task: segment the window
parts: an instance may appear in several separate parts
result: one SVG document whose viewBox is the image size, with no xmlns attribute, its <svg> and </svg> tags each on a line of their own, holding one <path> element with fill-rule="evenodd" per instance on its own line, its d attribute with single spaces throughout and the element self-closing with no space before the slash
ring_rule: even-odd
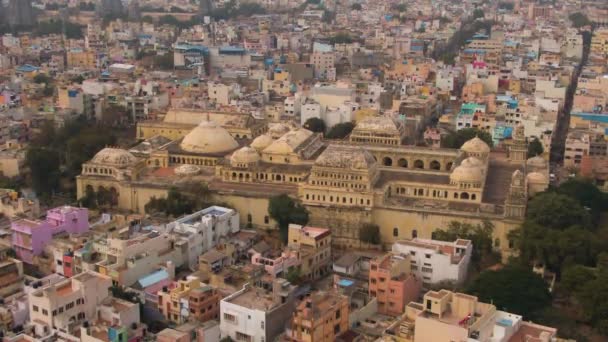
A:
<svg viewBox="0 0 608 342">
<path fill-rule="evenodd" d="M 42 314 L 46 316 L 48 316 L 48 311 L 46 309 L 42 309 Z"/>
<path fill-rule="evenodd" d="M 340 324 L 336 324 L 334 327 L 334 334 L 337 335 L 340 333 Z"/>
<path fill-rule="evenodd" d="M 264 223 L 267 224 L 269 223 L 269 218 L 270 217 L 266 216 L 264 218 Z"/>
<path fill-rule="evenodd" d="M 263 321 L 261 321 L 261 329 L 265 329 L 265 322 Z"/>
<path fill-rule="evenodd" d="M 229 313 L 224 313 L 224 319 L 229 322 L 236 323 L 237 321 L 237 319 L 235 315 L 227 314 Z"/>
<path fill-rule="evenodd" d="M 63 264 L 61 260 L 57 260 L 57 265 L 61 266 Z"/>
<path fill-rule="evenodd" d="M 338 309 L 336 312 L 335 318 L 338 319 L 340 319 L 341 315 L 341 310 Z"/>
<path fill-rule="evenodd" d="M 432 273 L 432 268 L 424 267 L 421 268 L 422 272 L 428 273 Z"/>
<path fill-rule="evenodd" d="M 39 307 L 34 305 L 33 307 L 33 311 L 35 312 L 39 312 Z"/>
<path fill-rule="evenodd" d="M 52 312 L 52 316 L 56 316 L 57 314 L 57 310 L 53 310 Z"/>
<path fill-rule="evenodd" d="M 71 302 L 66 305 L 66 310 L 72 309 L 74 306 L 74 302 Z"/>
<path fill-rule="evenodd" d="M 393 230 L 393 235 L 394 237 L 398 237 L 399 233 L 398 229 L 396 226 Z"/>
<path fill-rule="evenodd" d="M 426 259 L 427 258 L 431 258 L 431 254 L 425 254 Z"/>
<path fill-rule="evenodd" d="M 418 234 L 416 229 L 413 229 L 412 232 L 412 238 L 417 238 Z"/>
</svg>

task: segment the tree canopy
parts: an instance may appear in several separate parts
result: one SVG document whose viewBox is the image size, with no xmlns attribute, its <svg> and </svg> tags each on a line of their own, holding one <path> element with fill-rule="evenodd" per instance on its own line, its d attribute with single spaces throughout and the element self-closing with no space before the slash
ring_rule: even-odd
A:
<svg viewBox="0 0 608 342">
<path fill-rule="evenodd" d="M 472 139 L 477 136 L 478 137 L 488 144 L 488 146 L 492 147 L 493 143 L 491 135 L 487 132 L 474 128 L 465 128 L 460 130 L 452 132 L 442 138 L 441 146 L 445 148 L 459 148 L 467 141 Z"/>
<path fill-rule="evenodd" d="M 305 128 L 313 132 L 320 133 L 324 133 L 326 129 L 326 127 L 325 123 L 322 119 L 314 117 L 312 117 L 307 120 L 303 126 Z"/>
<path fill-rule="evenodd" d="M 579 28 L 584 26 L 588 26 L 592 24 L 591 22 L 586 15 L 580 12 L 575 12 L 570 15 L 569 18 L 575 28 Z"/>
<path fill-rule="evenodd" d="M 493 303 L 498 309 L 521 315 L 526 319 L 531 319 L 537 317 L 543 309 L 550 305 L 551 300 L 551 296 L 548 290 L 548 286 L 540 276 L 532 272 L 530 269 L 515 265 L 509 265 L 499 270 L 491 270 L 483 271 L 473 282 L 467 290 L 467 293 L 477 296 L 480 301 L 488 303 Z"/>
<path fill-rule="evenodd" d="M 359 233 L 359 237 L 360 241 L 371 244 L 377 245 L 381 243 L 379 226 L 375 224 L 365 223 L 360 228 Z"/>
<path fill-rule="evenodd" d="M 211 205 L 211 195 L 207 185 L 197 182 L 193 182 L 191 183 L 183 184 L 179 187 L 172 187 L 168 192 L 167 197 L 161 198 L 152 197 L 149 202 L 145 205 L 145 211 L 148 213 L 161 213 L 175 217 L 179 217 L 185 214 L 189 214 L 203 209 Z"/>
<path fill-rule="evenodd" d="M 485 221 L 481 224 L 476 225 L 455 221 L 451 221 L 448 225 L 447 229 L 438 229 L 433 232 L 433 239 L 444 241 L 454 241 L 459 238 L 471 240 L 473 246 L 473 250 L 471 258 L 472 266 L 478 270 L 494 264 L 499 261 L 499 256 L 493 250 L 493 244 L 492 235 L 494 228 L 493 224 L 489 221 Z"/>
<path fill-rule="evenodd" d="M 343 139 L 345 138 L 351 133 L 355 126 L 352 122 L 346 122 L 344 123 L 336 124 L 329 130 L 325 136 L 325 138 L 330 139 Z"/>
<path fill-rule="evenodd" d="M 528 158 L 530 158 L 535 156 L 542 155 L 544 151 L 544 149 L 542 144 L 538 138 L 534 138 L 533 140 L 528 143 L 528 147 L 527 154 Z"/>
<path fill-rule="evenodd" d="M 297 201 L 285 194 L 280 195 L 271 197 L 269 201 L 268 210 L 270 217 L 272 218 L 277 222 L 283 242 L 287 242 L 289 223 L 304 225 L 309 221 L 309 211 Z"/>
</svg>

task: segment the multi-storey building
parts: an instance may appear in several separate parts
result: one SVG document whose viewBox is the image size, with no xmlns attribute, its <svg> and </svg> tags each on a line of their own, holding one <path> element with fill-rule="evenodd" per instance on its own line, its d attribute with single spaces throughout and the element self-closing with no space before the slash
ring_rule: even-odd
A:
<svg viewBox="0 0 608 342">
<path fill-rule="evenodd" d="M 331 232 L 329 229 L 298 225 L 290 223 L 288 231 L 288 250 L 298 251 L 300 262 L 300 266 L 301 276 L 306 279 L 313 280 L 318 278 L 330 272 L 331 266 Z"/>
<path fill-rule="evenodd" d="M 477 297 L 465 294 L 442 290 L 440 291 L 430 291 L 425 294 L 422 303 L 411 302 L 407 306 L 401 318 L 392 324 L 383 334 L 383 341 L 406 342 L 424 342 L 428 341 L 439 342 L 466 341 L 472 342 L 493 341 L 499 342 L 520 341 L 550 341 L 556 337 L 556 329 L 524 321 L 522 316 L 498 310 L 491 304 L 479 302 Z"/>
<path fill-rule="evenodd" d="M 291 325 L 287 332 L 287 337 L 289 341 L 300 342 L 329 342 L 336 341 L 338 337 L 349 329 L 349 298 L 335 291 L 322 291 L 320 292 L 315 292 L 307 296 L 298 304 L 291 320 Z"/>
<path fill-rule="evenodd" d="M 220 304 L 221 297 L 219 291 L 208 285 L 203 285 L 202 287 L 196 288 L 190 290 L 189 299 L 189 309 L 190 313 L 189 315 L 190 319 L 199 322 L 204 322 L 212 320 L 219 320 Z"/>
<path fill-rule="evenodd" d="M 6 247 L 0 245 L 0 298 L 7 298 L 19 292 L 23 289 L 23 265 L 22 261 L 12 258 L 9 254 L 10 248 Z"/>
<path fill-rule="evenodd" d="M 409 256 L 411 263 L 411 270 L 418 278 L 423 280 L 423 284 L 427 289 L 430 285 L 445 281 L 450 281 L 459 284 L 465 281 L 473 247 L 470 240 L 460 239 L 452 242 L 415 238 L 411 240 L 401 240 L 392 245 L 392 252 L 401 255 Z"/>
<path fill-rule="evenodd" d="M 191 291 L 201 288 L 201 281 L 196 277 L 190 276 L 176 282 L 171 289 L 164 289 L 158 292 L 158 309 L 168 320 L 176 323 L 181 324 L 187 321 L 191 311 L 190 305 Z"/>
<path fill-rule="evenodd" d="M 369 281 L 369 296 L 377 298 L 377 309 L 379 313 L 389 315 L 398 315 L 402 313 L 406 304 L 418 298 L 421 287 L 421 280 L 412 273 L 412 265 L 410 261 L 410 256 L 395 255 L 390 253 L 374 259 L 370 262 Z"/>
<path fill-rule="evenodd" d="M 35 336 L 48 336 L 55 329 L 67 333 L 73 333 L 83 322 L 94 320 L 97 316 L 97 309 L 110 294 L 109 290 L 112 284 L 111 278 L 107 276 L 93 272 L 85 272 L 71 278 L 35 290 L 29 293 L 29 307 L 30 321 L 35 325 Z"/>
<path fill-rule="evenodd" d="M 220 329 L 222 337 L 229 337 L 237 341 L 260 342 L 272 341 L 285 330 L 285 325 L 290 318 L 295 307 L 294 287 L 283 279 L 276 279 L 273 283 L 273 287 L 271 291 L 247 285 L 242 289 L 222 299 L 220 305 Z"/>
<path fill-rule="evenodd" d="M 65 206 L 55 208 L 47 211 L 46 219 L 42 221 L 26 219 L 19 219 L 11 222 L 12 238 L 12 243 L 18 257 L 20 259 L 27 263 L 32 264 L 35 257 L 41 254 L 46 243 L 59 234 L 80 234 L 89 230 L 88 211 L 86 208 L 80 208 Z"/>
</svg>

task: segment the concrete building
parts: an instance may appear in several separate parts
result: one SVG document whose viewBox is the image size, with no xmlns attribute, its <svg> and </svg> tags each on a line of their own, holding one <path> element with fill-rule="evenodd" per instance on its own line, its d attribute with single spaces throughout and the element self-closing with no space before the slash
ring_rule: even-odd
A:
<svg viewBox="0 0 608 342">
<path fill-rule="evenodd" d="M 6 299 L 22 291 L 23 287 L 23 262 L 13 258 L 9 255 L 9 247 L 0 246 L 0 298 Z"/>
<path fill-rule="evenodd" d="M 28 199 L 23 197 L 19 197 L 19 193 L 11 189 L 0 189 L 0 213 L 9 218 L 16 216 L 24 217 L 31 220 L 40 217 L 40 210 L 39 201 L 36 199 Z"/>
<path fill-rule="evenodd" d="M 370 262 L 369 281 L 369 296 L 377 298 L 378 305 L 377 309 L 379 313 L 387 315 L 398 315 L 402 313 L 405 306 L 410 302 L 418 298 L 422 284 L 421 279 L 412 273 L 412 265 L 410 261 L 410 256 L 402 256 L 389 253 L 374 259 Z"/>
<path fill-rule="evenodd" d="M 299 342 L 331 342 L 336 341 L 338 337 L 349 329 L 349 302 L 348 298 L 334 290 L 330 291 L 317 291 L 307 296 L 298 304 L 291 320 L 291 325 L 287 332 L 287 336 L 290 341 Z"/>
<path fill-rule="evenodd" d="M 239 216 L 237 212 L 232 209 L 217 206 L 213 206 L 183 217 L 166 225 L 166 232 L 175 237 L 175 245 L 179 247 L 184 245 L 186 253 L 185 258 L 187 266 L 192 268 L 197 265 L 199 256 L 206 252 L 216 245 L 220 240 L 224 239 L 229 235 L 239 232 Z"/>
<path fill-rule="evenodd" d="M 501 342 L 524 341 L 551 341 L 558 334 L 556 329 L 524 321 L 521 316 L 498 310 L 491 304 L 478 302 L 477 297 L 445 290 L 440 291 L 430 291 L 425 294 L 422 303 L 409 303 L 406 308 L 405 313 L 384 332 L 384 339 L 391 341 L 422 342 L 430 341 L 437 342 L 468 341 L 473 342 L 492 341 Z"/>
<path fill-rule="evenodd" d="M 294 287 L 284 279 L 275 279 L 273 283 L 273 287 L 271 291 L 247 285 L 242 289 L 223 299 L 220 304 L 220 329 L 222 337 L 228 337 L 238 341 L 261 342 L 272 341 L 285 330 L 285 325 L 290 318 L 295 308 Z"/>
<path fill-rule="evenodd" d="M 445 281 L 449 281 L 461 284 L 466 278 L 472 252 L 473 246 L 470 240 L 461 239 L 451 242 L 417 238 L 410 240 L 401 240 L 394 243 L 392 247 L 392 252 L 401 255 L 410 255 L 412 273 L 424 281 L 422 282 L 427 289 L 430 285 Z"/>
<path fill-rule="evenodd" d="M 288 233 L 288 243 L 287 250 L 292 250 L 297 251 L 300 259 L 300 266 L 301 276 L 306 279 L 313 280 L 318 278 L 330 272 L 331 266 L 331 232 L 329 229 L 298 225 L 290 223 Z"/>
<path fill-rule="evenodd" d="M 11 222 L 12 238 L 12 243 L 18 257 L 25 262 L 31 264 L 36 256 L 40 255 L 43 250 L 45 244 L 55 236 L 61 234 L 78 234 L 86 232 L 89 228 L 88 215 L 88 209 L 65 206 L 55 208 L 47 211 L 46 219 L 42 221 L 26 219 L 19 219 Z"/>
<path fill-rule="evenodd" d="M 158 309 L 168 320 L 177 324 L 182 324 L 190 320 L 194 320 L 202 322 L 212 319 L 217 319 L 219 315 L 219 294 L 211 287 L 200 282 L 199 278 L 194 276 L 190 276 L 176 282 L 172 285 L 158 292 Z"/>
<path fill-rule="evenodd" d="M 34 324 L 35 335 L 41 337 L 49 335 L 55 329 L 67 333 L 73 333 L 83 322 L 95 320 L 98 308 L 110 295 L 109 289 L 112 284 L 111 278 L 94 272 L 85 272 L 71 278 L 35 290 L 29 294 L 30 321 Z"/>
</svg>

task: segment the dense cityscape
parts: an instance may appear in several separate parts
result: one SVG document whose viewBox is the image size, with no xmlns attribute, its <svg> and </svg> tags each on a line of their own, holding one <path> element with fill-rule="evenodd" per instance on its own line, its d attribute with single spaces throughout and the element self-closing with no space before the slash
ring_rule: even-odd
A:
<svg viewBox="0 0 608 342">
<path fill-rule="evenodd" d="M 599 0 L 0 0 L 0 342 L 87 342 L 276 342 L 593 342 L 608 341 L 608 1 Z"/>
</svg>

